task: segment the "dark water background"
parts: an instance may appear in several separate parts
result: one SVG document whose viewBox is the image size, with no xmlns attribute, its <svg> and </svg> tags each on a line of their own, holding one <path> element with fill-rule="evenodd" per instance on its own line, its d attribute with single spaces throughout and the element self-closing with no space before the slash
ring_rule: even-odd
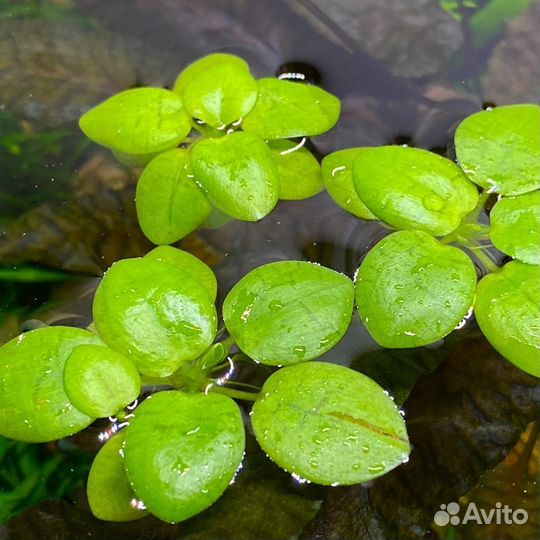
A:
<svg viewBox="0 0 540 540">
<path fill-rule="evenodd" d="M 319 84 L 341 98 L 344 112 L 335 130 L 311 141 L 318 156 L 346 147 L 398 143 L 419 146 L 452 157 L 452 131 L 461 119 L 487 105 L 538 101 L 539 2 L 521 2 L 514 14 L 499 10 L 479 21 L 475 9 L 462 8 L 452 17 L 437 0 L 211 0 L 150 0 L 17 2 L 0 0 L 0 339 L 2 343 L 38 321 L 85 326 L 91 321 L 90 304 L 101 273 L 119 258 L 142 255 L 152 248 L 139 231 L 132 203 L 137 172 L 119 167 L 109 153 L 85 141 L 76 126 L 77 117 L 90 107 L 119 90 L 141 85 L 170 85 L 183 66 L 202 55 L 220 51 L 238 54 L 249 61 L 256 76 L 274 76 L 284 64 L 309 64 L 319 73 Z M 380 351 L 355 316 L 346 338 L 323 359 L 349 365 L 373 377 L 403 405 L 414 450 L 409 463 L 368 486 L 326 489 L 298 483 L 269 462 L 250 439 L 244 473 L 213 508 L 180 526 L 167 526 L 151 518 L 129 525 L 105 524 L 90 517 L 84 497 L 83 479 L 104 423 L 58 444 L 36 446 L 0 444 L 1 470 L 14 473 L 0 478 L 0 515 L 3 519 L 31 504 L 52 498 L 6 522 L 0 529 L 0 538 L 278 538 L 537 538 L 539 498 L 533 463 L 538 462 L 537 423 L 523 437 L 523 448 L 514 451 L 528 467 L 514 467 L 509 453 L 538 412 L 538 383 L 503 360 L 480 335 L 473 320 L 436 346 L 404 351 Z M 200 230 L 180 243 L 212 266 L 218 276 L 220 300 L 242 275 L 263 263 L 286 259 L 312 260 L 352 276 L 365 252 L 387 232 L 380 224 L 361 221 L 339 209 L 325 193 L 303 202 L 282 202 L 272 214 L 258 223 L 229 222 L 217 230 Z M 488 505 L 499 499 L 528 509 L 533 517 L 525 527 L 432 530 L 432 517 L 440 505 L 470 494 Z M 239 369 L 243 381 L 261 382 L 267 374 L 259 368 Z M 479 9 L 490 3 L 478 0 Z"/>
</svg>

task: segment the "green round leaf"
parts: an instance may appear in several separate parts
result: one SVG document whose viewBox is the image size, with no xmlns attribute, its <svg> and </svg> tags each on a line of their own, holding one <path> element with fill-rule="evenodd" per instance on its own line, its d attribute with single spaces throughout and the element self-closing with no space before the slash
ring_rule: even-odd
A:
<svg viewBox="0 0 540 540">
<path fill-rule="evenodd" d="M 62 438 L 74 434 L 89 425 L 94 419 L 75 408 L 64 390 L 63 376 L 65 362 L 75 348 L 85 344 L 100 344 L 101 340 L 89 331 L 73 328 L 57 326 L 40 328 L 20 335 L 0 348 L 0 434 L 13 439 L 30 442 L 43 442 Z"/>
<path fill-rule="evenodd" d="M 271 78 L 265 78 L 258 81 L 258 95 L 256 105 L 245 118 L 241 127 L 247 132 L 254 133 L 266 139 L 280 139 L 296 137 L 319 135 L 331 129 L 338 120 L 340 112 L 340 102 L 338 98 L 315 86 Z"/>
<path fill-rule="evenodd" d="M 463 251 L 455 247 L 443 245 L 430 235 L 420 231 L 400 231 L 391 234 L 383 239 L 367 254 L 357 273 L 356 296 L 359 314 L 367 330 L 380 345 L 390 348 L 405 348 L 422 346 L 437 341 L 451 332 L 468 313 L 473 305 L 477 278 L 473 263 Z"/>
<path fill-rule="evenodd" d="M 537 105 L 522 104 L 500 107 L 479 112 L 468 117 L 458 126 L 455 136 L 456 155 L 459 163 L 472 181 L 486 189 L 505 195 L 517 195 L 540 189 L 540 109 Z"/>
<path fill-rule="evenodd" d="M 351 280 L 344 275 L 312 263 L 296 261 L 285 261 L 267 264 L 250 272 L 237 283 L 226 297 L 223 306 L 223 317 L 227 329 L 241 349 L 254 360 L 269 365 L 292 364 L 313 359 L 325 353 L 340 341 L 350 324 L 354 300 L 354 288 Z"/>
<path fill-rule="evenodd" d="M 298 144 L 287 140 L 279 140 L 277 141 L 271 141 L 268 145 L 277 168 L 280 179 L 280 187 L 279 198 L 286 200 L 299 200 L 311 197 L 319 193 L 324 189 L 321 179 L 321 169 L 317 160 L 304 146 L 298 147 Z"/>
<path fill-rule="evenodd" d="M 540 267 L 514 261 L 507 264 L 498 272 L 486 276 L 478 283 L 475 311 L 477 321 L 483 333 L 496 350 L 516 366 L 530 374 L 540 378 Z"/>
<path fill-rule="evenodd" d="M 517 259 L 530 264 L 540 264 L 540 191 L 513 197 L 503 198 L 494 206 L 490 214 L 491 225 L 490 230 L 491 240 L 497 249 Z"/>
<path fill-rule="evenodd" d="M 274 373 L 265 383 L 258 399 L 254 405 L 251 419 L 255 435 L 263 450 L 280 466 L 298 476 L 320 484 L 329 485 L 361 483 L 382 475 L 407 460 L 410 449 L 405 423 L 396 406 L 386 392 L 371 379 L 346 367 L 318 362 L 311 362 L 284 368 Z"/>
<path fill-rule="evenodd" d="M 136 496 L 128 480 L 124 465 L 123 451 L 124 437 L 124 431 L 121 431 L 108 440 L 95 457 L 88 478 L 87 491 L 88 501 L 92 512 L 95 517 L 102 520 L 119 522 L 136 520 L 149 514 L 145 511 L 138 508 Z"/>
<path fill-rule="evenodd" d="M 212 301 L 215 301 L 217 294 L 217 280 L 211 268 L 189 252 L 169 246 L 159 246 L 145 255 L 145 259 L 153 260 L 166 263 L 174 266 L 187 273 L 205 287 Z"/>
<path fill-rule="evenodd" d="M 182 91 L 182 95 L 186 109 L 193 117 L 201 120 L 210 126 L 216 128 L 223 128 L 228 125 L 239 120 L 252 110 L 257 98 L 257 83 L 251 75 L 247 66 L 236 62 L 225 62 L 215 63 L 196 75 L 191 75 L 190 80 Z"/>
<path fill-rule="evenodd" d="M 261 138 L 247 133 L 237 132 L 222 138 L 202 140 L 193 146 L 191 151 L 193 171 L 196 179 L 211 201 L 218 209 L 235 218 L 250 221 L 257 221 L 271 212 L 277 202 L 279 193 L 279 176 L 270 151 Z"/>
<path fill-rule="evenodd" d="M 146 166 L 138 182 L 136 193 L 136 205 L 139 222 L 144 234 L 153 242 L 157 244 L 169 244 L 177 241 L 193 231 L 203 224 L 212 211 L 212 206 L 202 191 L 195 183 L 191 174 L 190 157 L 187 151 L 179 149 L 174 149 L 157 156 Z"/>
<path fill-rule="evenodd" d="M 183 521 L 207 508 L 221 496 L 234 476 L 243 458 L 245 433 L 241 413 L 236 403 L 226 396 L 214 394 L 186 394 L 176 391 L 166 391 L 150 396 L 135 412 L 135 416 L 125 433 L 125 464 L 128 476 L 136 493 L 144 502 L 150 512 L 165 521 L 173 523 Z"/>
<path fill-rule="evenodd" d="M 191 130 L 190 118 L 185 111 L 180 97 L 174 93 L 165 89 L 147 87 L 128 90 L 117 94 L 85 113 L 79 121 L 80 127 L 89 138 L 102 145 L 122 153 L 139 155 L 162 151 L 175 147 L 184 139 Z"/>
<path fill-rule="evenodd" d="M 73 404 L 81 411 L 90 416 L 104 418 L 115 414 L 136 399 L 140 392 L 140 377 L 134 365 L 124 356 L 107 347 L 96 345 L 81 345 L 74 350 L 65 363 L 64 372 L 64 386 L 66 393 Z"/>
<path fill-rule="evenodd" d="M 204 75 L 207 71 L 220 65 L 233 66 L 240 68 L 249 73 L 249 66 L 244 60 L 237 56 L 225 53 L 215 53 L 203 57 L 190 64 L 180 73 L 175 82 L 173 90 L 177 94 L 182 95 L 188 86 L 196 80 L 199 76 Z"/>
<path fill-rule="evenodd" d="M 114 263 L 106 273 L 95 294 L 93 309 L 95 326 L 107 345 L 128 357 L 142 374 L 153 377 L 165 377 L 171 375 L 184 362 L 194 359 L 210 346 L 215 336 L 217 316 L 215 307 L 204 286 L 184 271 L 172 265 L 146 258 L 142 259 L 127 259 Z"/>
<path fill-rule="evenodd" d="M 127 154 L 117 151 L 113 150 L 112 152 L 119 163 L 127 167 L 132 168 L 140 168 L 144 167 L 161 152 L 155 152 L 148 154 Z"/>
<path fill-rule="evenodd" d="M 433 153 L 421 149 L 399 146 L 384 146 L 386 147 L 357 149 L 358 154 L 353 164 L 353 178 L 356 191 L 363 202 L 378 217 L 394 227 L 402 229 L 418 229 L 440 237 L 454 231 L 460 224 L 463 218 L 475 208 L 478 200 L 477 190 L 460 168 L 451 161 Z"/>
<path fill-rule="evenodd" d="M 362 219 L 371 220 L 375 220 L 379 219 L 365 205 L 358 195 L 354 186 L 352 173 L 354 161 L 363 148 L 351 148 L 331 153 L 324 158 L 321 164 L 322 180 L 325 187 L 332 198 L 337 204 L 348 212 Z"/>
</svg>

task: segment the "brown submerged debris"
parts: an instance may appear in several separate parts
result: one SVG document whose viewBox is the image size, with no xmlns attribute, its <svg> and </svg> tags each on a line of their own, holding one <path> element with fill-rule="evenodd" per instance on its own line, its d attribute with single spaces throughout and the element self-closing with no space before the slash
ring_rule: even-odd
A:
<svg viewBox="0 0 540 540">
<path fill-rule="evenodd" d="M 318 514 L 300 536 L 305 539 L 340 539 L 385 540 L 389 538 L 410 539 L 433 538 L 432 524 L 434 513 L 444 504 L 457 500 L 475 486 L 483 475 L 503 460 L 519 438 L 528 423 L 537 417 L 540 399 L 540 388 L 538 380 L 522 372 L 498 355 L 478 332 L 471 332 L 453 348 L 448 357 L 432 374 L 420 378 L 403 407 L 406 412 L 407 426 L 413 450 L 409 462 L 375 481 L 370 485 L 338 488 L 330 491 Z"/>
<path fill-rule="evenodd" d="M 405 2 L 398 2 L 391 0 L 335 0 L 331 2 L 324 0 L 311 0 L 299 2 L 289 2 L 324 33 L 328 34 L 325 28 L 321 27 L 320 16 L 328 16 L 345 34 L 345 41 L 354 44 L 382 62 L 395 75 L 415 78 L 429 76 L 446 69 L 450 58 L 465 43 L 461 25 L 456 21 L 435 2 L 431 0 L 409 0 Z M 313 12 L 310 4 L 319 8 L 322 14 Z M 336 40 L 336 36 L 329 34 L 330 38 Z"/>
<path fill-rule="evenodd" d="M 497 538 L 508 540 L 518 540 L 540 537 L 540 498 L 539 479 L 540 435 L 539 431 L 540 420 L 531 423 L 503 462 L 485 473 L 480 479 L 477 485 L 458 501 L 461 506 L 474 502 L 478 509 L 484 509 L 488 511 L 497 507 L 497 503 L 507 506 L 514 510 L 523 509 L 528 513 L 528 521 L 522 525 L 504 523 L 498 524 L 494 518 L 491 524 L 477 526 L 472 522 L 458 526 L 457 530 L 459 537 L 471 540 L 485 540 Z"/>
<path fill-rule="evenodd" d="M 138 84 L 157 85 L 163 84 L 173 77 L 178 67 L 171 68 L 171 54 L 155 54 L 151 58 L 141 42 L 116 36 L 103 30 L 78 26 L 68 22 L 33 19 L 0 18 L 0 105 L 23 118 L 37 123 L 40 129 L 47 127 L 57 127 L 76 122 L 79 117 L 92 106 L 118 92 Z"/>
<path fill-rule="evenodd" d="M 540 40 L 540 2 L 534 0 L 527 11 L 517 18 L 507 23 L 505 36 L 496 46 L 488 62 L 486 72 L 481 82 L 485 101 L 492 102 L 498 105 L 525 102 L 538 103 L 540 92 L 540 67 L 539 60 Z"/>
<path fill-rule="evenodd" d="M 77 172 L 72 181 L 72 191 L 61 204 L 44 204 L 26 213 L 0 230 L 0 260 L 3 265 L 14 265 L 26 262 L 38 263 L 44 266 L 89 275 L 99 275 L 118 259 L 143 255 L 153 247 L 139 229 L 135 212 L 134 197 L 136 178 L 134 174 L 116 164 L 111 156 L 103 152 L 98 152 Z"/>
</svg>

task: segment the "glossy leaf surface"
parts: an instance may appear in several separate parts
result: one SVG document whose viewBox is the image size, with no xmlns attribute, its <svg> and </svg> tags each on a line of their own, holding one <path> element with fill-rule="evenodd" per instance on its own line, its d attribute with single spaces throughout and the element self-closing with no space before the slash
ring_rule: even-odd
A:
<svg viewBox="0 0 540 540">
<path fill-rule="evenodd" d="M 354 297 L 354 288 L 351 280 L 345 276 L 326 268 L 308 262 L 286 261 L 267 264 L 250 272 L 237 283 L 226 297 L 223 307 L 224 322 L 229 332 L 243 351 L 252 358 L 262 363 L 272 365 L 292 364 L 316 358 L 333 347 L 345 334 L 351 319 Z"/>
<path fill-rule="evenodd" d="M 225 53 L 215 53 L 203 57 L 189 64 L 178 76 L 173 87 L 173 91 L 181 96 L 188 86 L 192 83 L 199 77 L 204 74 L 209 70 L 218 66 L 224 65 L 237 67 L 249 72 L 249 66 L 244 60 L 237 56 Z"/>
<path fill-rule="evenodd" d="M 225 491 L 236 472 L 243 458 L 245 434 L 242 416 L 236 403 L 226 396 L 214 394 L 187 394 L 176 391 L 165 391 L 151 396 L 136 410 L 134 418 L 127 429 L 125 437 L 125 464 L 128 476 L 138 497 L 144 501 L 149 511 L 164 521 L 173 522 L 183 521 L 207 508 Z"/>
<path fill-rule="evenodd" d="M 353 177 L 355 188 L 360 198 L 375 215 L 394 227 L 404 229 L 417 229 L 439 236 L 449 234 L 459 226 L 463 218 L 474 209 L 478 199 L 477 189 L 468 179 L 461 169 L 448 159 L 422 149 L 398 146 L 384 146 L 383 147 L 357 149 L 358 154 L 353 164 Z"/>
<path fill-rule="evenodd" d="M 515 365 L 530 374 L 540 378 L 540 271 L 539 267 L 514 261 L 505 265 L 500 271 L 486 276 L 479 282 L 475 307 L 476 319 L 483 333 L 496 350 Z"/>
<path fill-rule="evenodd" d="M 517 259 L 530 264 L 540 264 L 540 191 L 514 197 L 502 198 L 493 208 L 490 214 L 490 234 L 493 244 L 501 251 Z"/>
<path fill-rule="evenodd" d="M 279 194 L 279 176 L 270 151 L 262 139 L 255 135 L 237 132 L 220 139 L 210 139 L 202 140 L 193 146 L 191 151 L 193 172 L 197 181 L 213 204 L 220 210 L 233 217 L 248 221 L 256 221 L 267 215 L 274 207 L 277 202 Z"/>
<path fill-rule="evenodd" d="M 363 323 L 374 339 L 382 346 L 392 348 L 404 348 L 421 346 L 437 341 L 451 332 L 467 314 L 473 305 L 476 285 L 476 273 L 471 259 L 460 249 L 442 244 L 430 235 L 420 231 L 400 231 L 391 234 L 383 239 L 370 250 L 362 262 L 357 275 L 356 296 L 359 313 Z"/>
<path fill-rule="evenodd" d="M 252 425 L 259 444 L 277 464 L 302 478 L 325 485 L 354 484 L 368 481 L 385 473 L 402 463 L 408 456 L 410 448 L 404 420 L 394 403 L 381 387 L 364 375 L 344 367 L 328 363 L 310 362 L 284 368 L 274 373 L 266 382 L 261 392 L 261 396 L 253 406 Z"/>
<path fill-rule="evenodd" d="M 86 344 L 100 344 L 101 340 L 90 332 L 81 329 L 57 326 L 58 327 L 44 327 L 21 334 L 0 348 L 0 434 L 13 439 L 30 442 L 44 442 L 62 438 L 77 432 L 89 425 L 95 419 L 80 411 L 75 407 L 64 390 L 63 377 L 65 362 L 76 347 Z"/>
<path fill-rule="evenodd" d="M 170 375 L 184 362 L 197 358 L 212 342 L 216 332 L 216 311 L 205 287 L 183 270 L 159 261 L 144 259 L 127 259 L 114 263 L 106 273 L 95 294 L 93 309 L 95 326 L 104 340 L 110 347 L 127 356 L 143 375 L 162 377 Z"/>
<path fill-rule="evenodd" d="M 184 109 L 181 98 L 169 90 L 148 87 L 127 90 L 113 96 L 84 114 L 79 121 L 82 130 L 89 138 L 105 147 L 127 154 L 148 154 L 165 150 L 175 147 L 185 138 L 191 129 L 190 119 Z"/>
<path fill-rule="evenodd" d="M 81 411 L 90 416 L 101 418 L 112 416 L 135 400 L 140 392 L 140 377 L 133 363 L 123 355 L 107 347 L 98 345 L 81 345 L 74 350 L 66 361 L 64 372 L 64 387 L 68 396 L 73 404 Z"/>
<path fill-rule="evenodd" d="M 280 180 L 280 189 L 279 198 L 286 200 L 299 200 L 311 197 L 319 193 L 324 189 L 321 178 L 321 169 L 319 164 L 315 157 L 303 146 L 299 147 L 299 143 L 286 140 L 279 140 L 269 142 L 269 147 L 277 167 Z"/>
<path fill-rule="evenodd" d="M 367 207 L 360 198 L 355 189 L 353 179 L 353 163 L 362 148 L 349 148 L 351 149 L 340 150 L 327 155 L 322 161 L 321 165 L 322 179 L 325 187 L 332 198 L 337 204 L 350 213 L 362 219 L 373 220 L 378 219 Z"/>
<path fill-rule="evenodd" d="M 298 83 L 271 78 L 266 78 L 258 80 L 258 94 L 257 101 L 253 109 L 244 119 L 242 127 L 245 131 L 259 135 L 265 139 L 277 139 L 319 135 L 331 129 L 337 122 L 340 112 L 340 102 L 338 98 L 315 86 Z"/>
<path fill-rule="evenodd" d="M 108 440 L 95 457 L 88 477 L 87 490 L 88 501 L 93 515 L 99 519 L 107 521 L 132 521 L 146 516 L 149 513 L 136 507 L 137 501 L 136 496 L 128 480 L 124 465 L 123 448 L 125 431 L 121 431 Z"/>
<path fill-rule="evenodd" d="M 191 170 L 189 153 L 181 149 L 174 149 L 157 156 L 146 166 L 137 184 L 136 197 L 137 214 L 140 226 L 146 236 L 153 242 L 157 244 L 169 244 L 177 241 L 199 227 L 207 219 L 211 212 L 212 206 L 200 188 L 195 184 Z"/>
<path fill-rule="evenodd" d="M 471 180 L 485 189 L 509 196 L 530 192 L 540 188 L 540 107 L 532 104 L 499 107 L 479 112 L 468 117 L 458 126 L 455 136 L 455 147 L 458 161 Z"/>
<path fill-rule="evenodd" d="M 247 64 L 237 57 L 233 61 L 231 55 L 212 55 L 196 62 L 184 77 L 180 76 L 176 88 L 182 95 L 186 109 L 194 118 L 202 120 L 211 127 L 219 128 L 240 120 L 253 108 L 257 98 L 257 83 L 250 73 Z M 216 62 L 214 56 L 219 56 L 222 61 Z"/>
<path fill-rule="evenodd" d="M 187 273 L 205 287 L 212 301 L 216 300 L 217 290 L 217 280 L 211 268 L 195 256 L 188 252 L 180 249 L 169 246 L 159 246 L 145 255 L 145 259 L 152 260 L 169 264 Z"/>
</svg>

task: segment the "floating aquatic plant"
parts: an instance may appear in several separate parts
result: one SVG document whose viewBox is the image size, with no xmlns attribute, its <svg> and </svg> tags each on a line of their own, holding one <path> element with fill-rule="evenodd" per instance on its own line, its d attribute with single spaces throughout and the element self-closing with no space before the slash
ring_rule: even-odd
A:
<svg viewBox="0 0 540 540">
<path fill-rule="evenodd" d="M 88 499 L 95 516 L 120 522 L 152 514 L 167 522 L 181 522 L 209 507 L 225 491 L 242 464 L 245 444 L 245 420 L 237 401 L 253 403 L 249 418 L 257 441 L 270 458 L 298 479 L 329 485 L 362 483 L 384 474 L 407 460 L 410 450 L 405 421 L 389 395 L 369 377 L 346 367 L 313 361 L 338 344 L 349 327 L 356 303 L 363 324 L 378 343 L 389 348 L 416 347 L 436 342 L 464 323 L 473 313 L 492 346 L 522 370 L 539 377 L 539 214 L 538 106 L 518 105 L 481 112 L 462 121 L 455 138 L 457 163 L 424 150 L 397 146 L 343 149 L 326 157 L 321 166 L 296 138 L 317 135 L 331 128 L 339 116 L 339 100 L 317 87 L 273 79 L 254 80 L 243 59 L 218 53 L 197 61 L 181 73 L 172 91 L 145 87 L 120 93 L 82 116 L 80 125 L 87 135 L 132 164 L 146 164 L 137 188 L 137 209 L 143 231 L 156 243 L 168 245 L 205 223 L 214 207 L 234 218 L 253 222 L 269 214 L 279 199 L 301 199 L 326 188 L 336 203 L 359 218 L 384 222 L 392 231 L 364 256 L 354 281 L 332 270 L 305 261 L 283 261 L 260 266 L 241 278 L 224 299 L 222 317 L 228 337 L 222 338 L 215 303 L 218 283 L 211 269 L 188 252 L 162 245 L 141 258 L 120 260 L 107 271 L 95 294 L 91 329 L 44 327 L 20 335 L 0 349 L 0 434 L 18 440 L 38 443 L 73 435 L 101 417 L 114 419 L 88 478 Z M 261 388 L 249 388 L 233 377 L 239 357 L 270 366 L 274 371 Z M 516 259 L 500 268 L 483 251 L 489 238 L 497 248 Z M 488 223 L 481 217 L 489 194 L 500 194 Z M 470 254 L 476 254 L 489 273 L 479 281 Z"/>
</svg>

